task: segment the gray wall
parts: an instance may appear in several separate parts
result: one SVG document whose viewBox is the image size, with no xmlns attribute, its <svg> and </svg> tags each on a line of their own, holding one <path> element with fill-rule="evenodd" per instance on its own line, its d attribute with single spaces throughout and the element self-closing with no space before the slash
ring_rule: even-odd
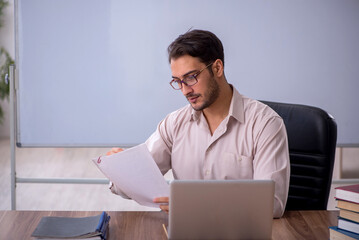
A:
<svg viewBox="0 0 359 240">
<path fill-rule="evenodd" d="M 358 90 L 359 62 L 359 0 L 273 1 L 216 1 L 212 0 L 198 1 L 169 1 L 165 0 L 147 1 L 101 1 L 97 0 L 67 1 L 23 0 L 19 6 L 18 58 L 17 63 L 19 81 L 18 106 L 19 141 L 22 145 L 79 146 L 77 145 L 94 146 L 130 145 L 142 142 L 154 131 L 158 122 L 168 113 L 186 104 L 180 92 L 174 92 L 168 84 L 171 75 L 166 56 L 166 48 L 172 40 L 192 27 L 211 30 L 222 40 L 225 48 L 225 70 L 228 81 L 237 87 L 242 94 L 257 99 L 313 105 L 325 109 L 336 118 L 338 125 L 338 144 L 359 143 L 358 109 L 356 105 L 359 100 Z"/>
</svg>

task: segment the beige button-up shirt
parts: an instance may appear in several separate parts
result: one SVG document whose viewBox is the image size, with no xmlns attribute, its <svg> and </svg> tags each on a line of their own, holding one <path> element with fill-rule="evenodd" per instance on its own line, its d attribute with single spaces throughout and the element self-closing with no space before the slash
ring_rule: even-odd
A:
<svg viewBox="0 0 359 240">
<path fill-rule="evenodd" d="M 146 142 L 148 148 L 163 174 L 172 168 L 174 179 L 271 179 L 275 181 L 274 217 L 281 217 L 284 211 L 288 194 L 290 170 L 288 145 L 286 131 L 283 121 L 271 108 L 259 102 L 240 95 L 233 86 L 233 94 L 228 115 L 218 127 L 212 135 L 202 111 L 196 111 L 189 105 L 169 114 L 164 120 L 160 122 L 157 129 Z"/>
</svg>

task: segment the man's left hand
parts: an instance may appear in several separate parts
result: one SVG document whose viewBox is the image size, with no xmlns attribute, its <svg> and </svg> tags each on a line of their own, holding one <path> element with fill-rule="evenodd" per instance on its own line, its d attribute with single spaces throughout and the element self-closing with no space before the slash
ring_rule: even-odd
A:
<svg viewBox="0 0 359 240">
<path fill-rule="evenodd" d="M 154 201 L 152 202 L 156 203 L 160 203 L 160 208 L 161 210 L 166 212 L 167 214 L 169 211 L 169 197 L 159 197 L 152 200 Z"/>
</svg>

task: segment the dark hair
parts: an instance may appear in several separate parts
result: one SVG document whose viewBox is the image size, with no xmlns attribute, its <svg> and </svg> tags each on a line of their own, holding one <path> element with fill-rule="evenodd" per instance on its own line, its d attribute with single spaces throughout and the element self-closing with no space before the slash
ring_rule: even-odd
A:
<svg viewBox="0 0 359 240">
<path fill-rule="evenodd" d="M 207 65 L 213 62 L 218 59 L 222 60 L 224 66 L 224 53 L 223 46 L 221 42 L 216 35 L 211 32 L 202 30 L 192 30 L 181 35 L 174 41 L 169 45 L 168 49 L 169 62 L 171 62 L 171 59 L 176 59 L 184 55 L 188 55 L 199 58 L 201 62 L 205 63 Z"/>
</svg>

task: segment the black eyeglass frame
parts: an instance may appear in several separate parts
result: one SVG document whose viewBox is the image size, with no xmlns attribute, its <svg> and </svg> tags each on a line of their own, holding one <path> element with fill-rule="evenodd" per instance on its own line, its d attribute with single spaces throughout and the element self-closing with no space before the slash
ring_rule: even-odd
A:
<svg viewBox="0 0 359 240">
<path fill-rule="evenodd" d="M 184 83 L 187 86 L 192 86 L 199 82 L 197 78 L 199 74 L 213 64 L 215 62 L 212 62 L 196 73 L 195 74 L 186 76 L 182 79 L 172 79 L 169 84 L 171 85 L 173 89 L 178 90 L 182 89 Z M 187 82 L 194 79 L 196 81 L 192 84 L 188 84 Z M 175 86 L 173 85 L 174 83 L 175 85 Z M 178 84 L 180 83 L 181 85 Z"/>
</svg>

